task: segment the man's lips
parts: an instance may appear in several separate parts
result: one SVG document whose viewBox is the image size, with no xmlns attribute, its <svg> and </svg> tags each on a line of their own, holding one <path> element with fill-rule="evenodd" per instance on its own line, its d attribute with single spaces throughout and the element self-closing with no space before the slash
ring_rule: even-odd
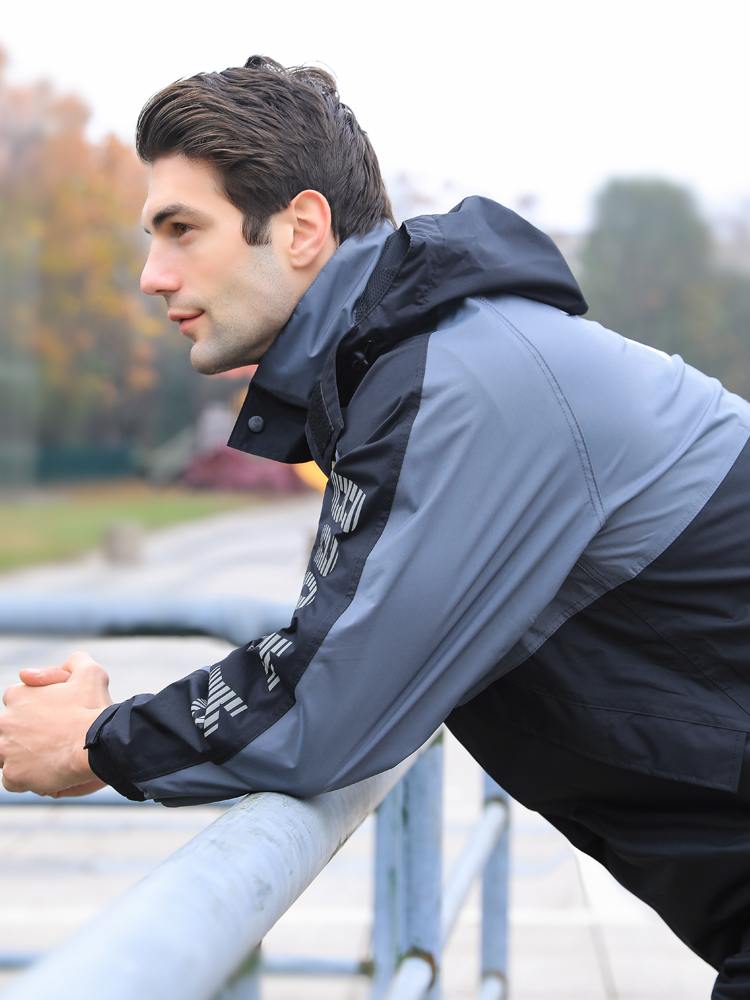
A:
<svg viewBox="0 0 750 1000">
<path fill-rule="evenodd" d="M 186 333 L 190 330 L 191 324 L 203 314 L 203 310 L 187 313 L 181 312 L 177 310 L 170 310 L 167 317 L 172 321 L 178 323 L 180 333 Z"/>
</svg>

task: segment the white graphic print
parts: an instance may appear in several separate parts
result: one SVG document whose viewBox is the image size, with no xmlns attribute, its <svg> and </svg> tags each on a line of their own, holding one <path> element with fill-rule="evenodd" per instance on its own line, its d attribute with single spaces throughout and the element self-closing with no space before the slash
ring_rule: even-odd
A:
<svg viewBox="0 0 750 1000">
<path fill-rule="evenodd" d="M 302 608 L 312 603 L 316 596 L 317 588 L 317 583 L 314 575 L 310 570 L 305 575 L 303 586 L 303 591 L 296 605 L 296 609 Z M 306 587 L 307 593 L 303 593 Z"/>
<path fill-rule="evenodd" d="M 218 730 L 220 711 L 222 707 L 232 717 L 244 712 L 248 707 L 236 693 L 223 680 L 220 665 L 216 664 L 211 669 L 209 674 L 208 695 L 207 701 L 203 699 L 195 699 L 190 707 L 196 727 L 203 729 L 205 737 Z"/>
<path fill-rule="evenodd" d="M 325 524 L 322 530 L 320 543 L 314 559 L 315 566 L 317 567 L 322 577 L 326 577 L 332 571 L 336 564 L 338 556 L 338 543 L 335 537 L 333 537 L 331 529 L 329 525 Z"/>
<path fill-rule="evenodd" d="M 331 515 L 334 521 L 340 524 L 343 532 L 347 534 L 356 528 L 366 494 L 352 482 L 344 477 L 332 472 L 330 477 L 333 488 L 333 497 L 331 511 Z"/>
<path fill-rule="evenodd" d="M 279 683 L 280 679 L 274 669 L 271 659 L 271 654 L 277 655 L 282 653 L 292 645 L 291 641 L 282 638 L 277 633 L 274 633 L 264 638 L 258 649 L 264 668 L 266 674 L 268 689 L 270 691 Z"/>
<path fill-rule="evenodd" d="M 204 729 L 205 719 L 206 699 L 198 698 L 193 701 L 191 705 L 191 713 L 193 717 L 195 725 L 200 729 Z"/>
</svg>

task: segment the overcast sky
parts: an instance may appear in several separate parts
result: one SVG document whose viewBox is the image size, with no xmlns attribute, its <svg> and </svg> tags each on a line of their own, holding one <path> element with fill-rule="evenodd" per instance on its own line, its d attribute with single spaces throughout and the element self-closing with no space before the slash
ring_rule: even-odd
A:
<svg viewBox="0 0 750 1000">
<path fill-rule="evenodd" d="M 250 53 L 265 53 L 287 64 L 318 60 L 336 71 L 342 95 L 371 136 L 388 179 L 406 170 L 444 201 L 453 203 L 466 194 L 483 192 L 515 208 L 525 194 L 538 198 L 530 216 L 548 228 L 581 229 L 589 217 L 592 195 L 610 176 L 659 175 L 690 185 L 710 212 L 731 209 L 750 199 L 749 115 L 750 5 L 747 0 L 627 0 L 515 0 L 490 3 L 483 0 L 378 0 L 374 3 L 249 0 L 133 0 L 117 3 L 87 0 L 0 0 L 0 43 L 11 60 L 7 75 L 18 82 L 47 77 L 60 89 L 77 91 L 92 107 L 91 133 L 96 138 L 111 129 L 130 142 L 138 110 L 152 93 L 177 77 L 242 63 Z"/>
</svg>

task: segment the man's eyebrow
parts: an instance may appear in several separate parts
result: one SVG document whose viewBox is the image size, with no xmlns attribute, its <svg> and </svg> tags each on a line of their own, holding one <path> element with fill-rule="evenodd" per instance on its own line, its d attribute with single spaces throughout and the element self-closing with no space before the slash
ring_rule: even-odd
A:
<svg viewBox="0 0 750 1000">
<path fill-rule="evenodd" d="M 187 221 L 201 222 L 206 220 L 206 216 L 197 210 L 189 206 L 182 203 L 173 203 L 166 206 L 154 214 L 151 220 L 151 229 L 156 230 L 166 221 L 177 214 Z M 144 226 L 147 232 L 151 232 L 148 228 Z"/>
</svg>

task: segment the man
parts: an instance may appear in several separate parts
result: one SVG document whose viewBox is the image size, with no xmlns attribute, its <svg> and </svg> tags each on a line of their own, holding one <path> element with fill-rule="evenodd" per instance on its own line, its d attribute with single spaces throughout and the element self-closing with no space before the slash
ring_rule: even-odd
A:
<svg viewBox="0 0 750 1000">
<path fill-rule="evenodd" d="M 286 463 L 314 459 L 330 479 L 313 552 L 293 622 L 155 694 L 111 705 L 104 670 L 82 653 L 50 671 L 23 671 L 0 721 L 0 754 L 7 789 L 78 795 L 108 782 L 125 795 L 179 806 L 268 788 L 303 796 L 342 786 L 394 765 L 423 742 L 443 720 L 494 778 L 522 802 L 537 810 L 659 912 L 681 938 L 720 971 L 714 998 L 750 997 L 750 776 L 744 762 L 750 707 L 746 646 L 750 635 L 750 405 L 691 367 L 581 319 L 587 304 L 552 241 L 511 212 L 485 199 L 469 198 L 448 215 L 417 218 L 396 229 L 371 144 L 325 73 L 253 57 L 245 67 L 179 81 L 150 100 L 139 118 L 138 152 L 153 170 L 143 221 L 153 240 L 141 286 L 166 300 L 170 316 L 192 343 L 192 364 L 206 374 L 260 361 L 229 444 Z"/>
</svg>

